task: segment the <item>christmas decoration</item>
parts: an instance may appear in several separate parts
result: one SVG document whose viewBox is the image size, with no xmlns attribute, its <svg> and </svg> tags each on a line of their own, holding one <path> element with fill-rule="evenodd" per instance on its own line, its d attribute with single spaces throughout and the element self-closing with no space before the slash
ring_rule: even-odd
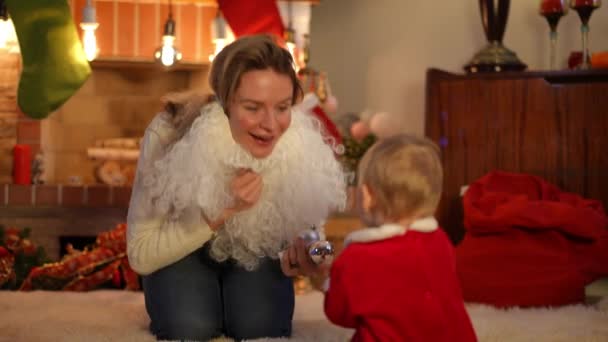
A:
<svg viewBox="0 0 608 342">
<path fill-rule="evenodd" d="M 370 131 L 375 135 L 380 138 L 385 138 L 398 133 L 399 125 L 397 122 L 395 122 L 390 114 L 386 112 L 377 112 L 372 115 L 369 119 L 369 123 Z"/>
<path fill-rule="evenodd" d="M 82 251 L 75 250 L 68 245 L 68 254 L 59 262 L 45 264 L 32 270 L 19 289 L 25 291 L 34 290 L 88 291 L 99 287 L 106 283 L 122 286 L 129 290 L 136 290 L 140 289 L 138 276 L 129 266 L 126 254 L 126 224 L 118 224 L 113 230 L 101 233 L 97 238 L 94 245 Z"/>
<path fill-rule="evenodd" d="M 348 181 L 349 185 L 353 185 L 356 178 L 356 172 L 359 161 L 367 150 L 376 140 L 376 135 L 374 129 L 379 128 L 382 133 L 388 132 L 386 116 L 383 112 L 370 115 L 345 115 L 335 116 L 338 109 L 338 101 L 332 93 L 327 73 L 318 71 L 308 66 L 308 53 L 309 47 L 307 42 L 304 59 L 305 65 L 298 73 L 301 85 L 305 92 L 304 98 L 301 105 L 304 110 L 309 112 L 321 122 L 325 130 L 326 140 L 335 147 L 338 158 L 343 164 L 349 174 Z M 334 115 L 334 119 L 330 118 L 330 114 Z M 374 127 L 370 127 L 373 123 Z"/>
<path fill-rule="evenodd" d="M 318 96 L 313 92 L 310 92 L 305 95 L 303 100 L 299 107 L 303 111 L 312 115 L 318 119 L 322 125 L 325 141 L 335 147 L 341 144 L 342 140 L 342 137 L 338 129 L 322 107 L 322 104 L 319 100 Z M 341 154 L 341 147 L 336 153 Z"/>
<path fill-rule="evenodd" d="M 369 134 L 360 141 L 349 135 L 343 138 L 344 152 L 340 157 L 340 159 L 346 169 L 351 175 L 348 180 L 350 185 L 354 185 L 356 182 L 356 174 L 359 162 L 365 153 L 377 140 L 376 136 L 372 134 Z"/>
<path fill-rule="evenodd" d="M 36 154 L 32 162 L 31 169 L 31 173 L 32 183 L 37 185 L 44 184 L 45 180 L 44 178 L 45 174 L 44 175 L 45 169 L 44 158 L 43 153 L 40 151 L 36 153 Z"/>
<path fill-rule="evenodd" d="M 90 75 L 91 70 L 77 32 L 68 3 L 64 0 L 26 1 L 18 0 L 7 0 L 8 11 L 13 21 L 20 46 L 23 66 L 18 91 L 18 104 L 22 111 L 30 117 L 40 119 L 44 118 L 61 106 L 81 87 Z"/>
<path fill-rule="evenodd" d="M 333 259 L 334 253 L 334 249 L 332 245 L 329 241 L 325 240 L 321 240 L 320 236 L 316 228 L 314 225 L 311 229 L 307 230 L 300 234 L 300 236 L 306 243 L 306 248 L 311 259 L 315 264 L 330 264 Z"/>
<path fill-rule="evenodd" d="M 16 144 L 13 148 L 13 184 L 26 185 L 31 184 L 31 146 L 27 144 Z"/>
<path fill-rule="evenodd" d="M 362 121 L 358 121 L 354 123 L 353 123 L 350 129 L 351 136 L 356 140 L 360 142 L 361 141 L 370 134 L 371 130 L 368 124 Z"/>
<path fill-rule="evenodd" d="M 14 256 L 10 253 L 4 247 L 0 247 L 0 288 L 10 281 L 14 281 L 15 277 L 14 266 Z"/>
<path fill-rule="evenodd" d="M 46 254 L 42 247 L 36 247 L 29 238 L 30 233 L 30 229 L 26 228 L 22 230 L 15 228 L 5 228 L 0 225 L 0 289 L 16 290 L 22 283 L 31 269 L 48 261 Z"/>
<path fill-rule="evenodd" d="M 241 36 L 262 33 L 274 34 L 277 37 L 283 37 L 284 31 L 284 26 L 275 0 L 259 0 L 255 1 L 243 0 L 218 0 L 219 8 L 237 38 Z"/>
</svg>

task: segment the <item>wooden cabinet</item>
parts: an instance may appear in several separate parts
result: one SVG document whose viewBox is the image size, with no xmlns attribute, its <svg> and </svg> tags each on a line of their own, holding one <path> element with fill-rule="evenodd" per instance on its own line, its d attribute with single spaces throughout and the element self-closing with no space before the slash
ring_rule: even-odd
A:
<svg viewBox="0 0 608 342">
<path fill-rule="evenodd" d="M 564 190 L 602 201 L 608 208 L 608 70 L 510 73 L 459 75 L 432 69 L 427 72 L 426 115 L 426 135 L 440 145 L 445 172 L 444 190 L 437 217 L 454 242 L 458 242 L 464 234 L 462 220 L 463 216 L 460 194 L 461 187 L 496 169 L 512 172 L 526 173 L 540 176 Z"/>
</svg>

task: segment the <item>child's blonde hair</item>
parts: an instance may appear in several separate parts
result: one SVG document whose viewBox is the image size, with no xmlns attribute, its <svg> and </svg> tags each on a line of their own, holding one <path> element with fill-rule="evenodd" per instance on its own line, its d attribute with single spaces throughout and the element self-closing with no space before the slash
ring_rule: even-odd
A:
<svg viewBox="0 0 608 342">
<path fill-rule="evenodd" d="M 384 218 L 397 219 L 408 217 L 420 217 L 433 215 L 438 205 L 442 191 L 443 173 L 438 146 L 428 139 L 405 134 L 399 134 L 380 141 L 371 147 L 364 156 L 360 163 L 358 173 L 359 185 L 366 185 L 373 194 L 376 202 L 371 214 L 378 215 Z"/>
</svg>

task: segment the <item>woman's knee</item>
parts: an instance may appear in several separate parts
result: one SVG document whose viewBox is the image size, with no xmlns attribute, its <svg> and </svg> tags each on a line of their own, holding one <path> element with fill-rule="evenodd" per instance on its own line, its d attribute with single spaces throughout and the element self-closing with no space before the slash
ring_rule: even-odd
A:
<svg viewBox="0 0 608 342">
<path fill-rule="evenodd" d="M 245 271 L 241 269 L 235 269 L 224 275 L 223 283 L 224 295 L 224 311 L 227 335 L 237 340 L 267 337 L 290 337 L 294 305 L 294 287 L 291 279 L 286 277 L 281 273 L 280 266 L 275 262 L 265 262 L 256 271 Z"/>
</svg>

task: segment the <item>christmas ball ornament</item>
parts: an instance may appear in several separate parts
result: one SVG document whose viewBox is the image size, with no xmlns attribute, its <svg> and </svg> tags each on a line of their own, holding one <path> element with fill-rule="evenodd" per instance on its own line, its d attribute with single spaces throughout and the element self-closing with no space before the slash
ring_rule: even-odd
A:
<svg viewBox="0 0 608 342">
<path fill-rule="evenodd" d="M 315 264 L 330 263 L 333 259 L 334 253 L 334 249 L 330 242 L 325 240 L 321 240 L 318 232 L 315 227 L 311 227 L 313 228 L 303 232 L 298 236 L 305 241 L 306 245 L 306 249 L 311 259 Z"/>
<path fill-rule="evenodd" d="M 395 133 L 395 125 L 392 121 L 391 117 L 389 113 L 383 112 L 378 112 L 373 115 L 370 119 L 370 123 L 369 125 L 372 132 L 377 136 L 381 138 L 385 138 Z"/>
<path fill-rule="evenodd" d="M 314 242 L 308 246 L 308 251 L 309 255 L 314 263 L 317 264 L 330 263 L 333 259 L 334 253 L 334 249 L 329 241 L 322 240 Z"/>
<path fill-rule="evenodd" d="M 350 130 L 351 134 L 352 137 L 356 140 L 360 142 L 361 141 L 369 134 L 370 134 L 370 128 L 368 124 L 362 121 L 358 121 L 354 123 L 353 123 Z"/>
<path fill-rule="evenodd" d="M 6 257 L 6 256 L 10 255 L 10 254 L 4 247 L 0 246 L 0 258 Z"/>
</svg>

